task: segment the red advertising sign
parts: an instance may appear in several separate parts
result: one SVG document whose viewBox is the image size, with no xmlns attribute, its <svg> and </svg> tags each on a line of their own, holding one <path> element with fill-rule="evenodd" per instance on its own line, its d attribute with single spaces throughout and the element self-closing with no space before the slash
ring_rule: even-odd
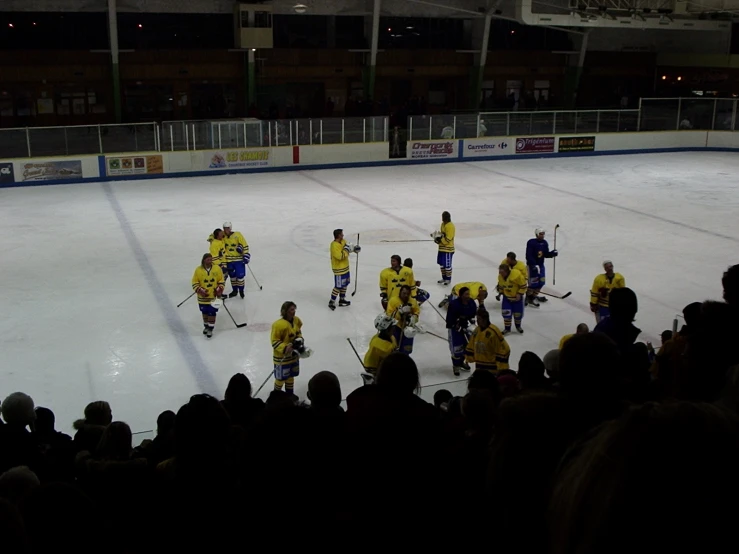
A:
<svg viewBox="0 0 739 554">
<path fill-rule="evenodd" d="M 516 138 L 516 153 L 553 153 L 555 145 L 555 137 L 528 137 L 524 138 Z"/>
</svg>

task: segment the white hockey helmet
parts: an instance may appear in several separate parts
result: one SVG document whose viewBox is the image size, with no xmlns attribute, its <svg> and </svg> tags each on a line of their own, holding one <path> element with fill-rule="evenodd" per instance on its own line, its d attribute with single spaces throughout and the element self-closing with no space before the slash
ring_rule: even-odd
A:
<svg viewBox="0 0 739 554">
<path fill-rule="evenodd" d="M 223 228 L 232 228 L 232 223 L 229 221 L 225 221 L 223 224 Z"/>
<path fill-rule="evenodd" d="M 537 236 L 537 237 L 541 234 L 545 234 L 546 232 L 546 230 L 544 228 L 538 227 L 535 230 L 535 236 Z"/>
<path fill-rule="evenodd" d="M 374 324 L 375 328 L 379 331 L 383 331 L 388 329 L 396 324 L 396 320 L 392 317 L 384 313 L 382 313 L 375 318 Z"/>
</svg>

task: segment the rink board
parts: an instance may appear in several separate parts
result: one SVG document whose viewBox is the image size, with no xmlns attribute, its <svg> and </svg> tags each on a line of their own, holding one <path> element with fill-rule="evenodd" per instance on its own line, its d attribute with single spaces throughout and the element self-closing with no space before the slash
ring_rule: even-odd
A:
<svg viewBox="0 0 739 554">
<path fill-rule="evenodd" d="M 390 159 L 390 143 L 380 142 L 348 144 L 270 147 L 192 151 L 152 152 L 44 158 L 31 158 L 0 160 L 0 187 L 22 186 L 168 177 L 202 176 L 206 175 L 337 168 L 533 158 L 694 151 L 739 151 L 739 133 L 728 131 L 662 131 L 629 133 L 594 133 L 516 137 L 484 137 L 472 139 L 451 139 L 407 142 L 407 157 Z"/>
</svg>

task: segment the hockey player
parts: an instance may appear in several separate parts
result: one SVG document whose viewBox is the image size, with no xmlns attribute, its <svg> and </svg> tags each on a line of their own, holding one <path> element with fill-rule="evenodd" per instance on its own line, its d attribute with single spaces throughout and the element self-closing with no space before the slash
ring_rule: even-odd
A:
<svg viewBox="0 0 739 554">
<path fill-rule="evenodd" d="M 420 311 L 418 304 L 411 296 L 410 286 L 404 284 L 400 289 L 399 296 L 390 299 L 385 313 L 396 320 L 396 324 L 392 329 L 397 342 L 399 351 L 409 355 L 413 352 L 414 335 L 419 331 L 416 327 Z"/>
<path fill-rule="evenodd" d="M 420 306 L 429 299 L 430 295 L 427 291 L 420 289 L 421 282 L 415 279 L 415 276 L 413 270 L 413 260 L 410 258 L 406 258 L 403 263 L 403 267 L 401 271 L 406 275 L 406 280 L 408 285 L 411 286 L 411 297 L 415 299 Z"/>
<path fill-rule="evenodd" d="M 376 317 L 374 325 L 378 332 L 370 341 L 368 350 L 364 357 L 363 364 L 366 372 L 362 376 L 365 385 L 374 383 L 374 379 L 382 361 L 391 353 L 399 347 L 396 339 L 393 335 L 393 328 L 396 324 L 396 320 L 384 312 Z"/>
<path fill-rule="evenodd" d="M 380 273 L 379 282 L 381 302 L 384 310 L 387 310 L 387 304 L 390 298 L 398 295 L 400 287 L 405 284 L 410 284 L 406 282 L 407 275 L 401 276 L 401 257 L 396 254 L 391 256 L 390 267 L 383 269 Z"/>
<path fill-rule="evenodd" d="M 302 331 L 302 320 L 295 315 L 297 307 L 294 302 L 287 301 L 282 304 L 280 311 L 281 318 L 273 323 L 271 330 L 271 343 L 273 351 L 274 377 L 274 390 L 282 390 L 283 386 L 288 394 L 294 395 L 294 380 L 299 374 L 299 358 L 308 358 L 312 353 L 311 349 L 305 347 Z"/>
<path fill-rule="evenodd" d="M 204 326 L 203 333 L 208 338 L 212 337 L 215 324 L 218 307 L 212 305 L 213 301 L 219 298 L 222 294 L 225 283 L 223 274 L 219 266 L 213 263 L 213 256 L 209 253 L 202 255 L 201 265 L 196 268 L 192 278 L 192 288 L 197 294 L 199 308 L 202 314 L 203 322 Z"/>
<path fill-rule="evenodd" d="M 514 320 L 517 331 L 520 333 L 524 332 L 521 325 L 524 312 L 524 296 L 527 291 L 527 285 L 525 277 L 517 270 L 512 268 L 507 264 L 501 264 L 499 268 L 498 287 L 498 291 L 503 295 L 502 304 L 502 311 L 504 322 L 504 328 L 503 335 L 508 335 L 511 331 L 511 320 Z"/>
<path fill-rule="evenodd" d="M 231 222 L 227 221 L 223 224 L 225 251 L 225 257 L 233 291 L 227 297 L 232 298 L 238 295 L 244 299 L 244 293 L 246 270 L 246 266 L 250 261 L 249 247 L 241 232 L 233 231 Z"/>
<path fill-rule="evenodd" d="M 597 275 L 593 283 L 591 290 L 590 309 L 595 314 L 596 322 L 599 323 L 610 316 L 609 305 L 609 296 L 612 289 L 619 288 L 625 288 L 625 278 L 619 273 L 615 273 L 613 263 L 609 260 L 603 261 L 603 267 L 606 273 Z"/>
<path fill-rule="evenodd" d="M 481 305 L 477 311 L 477 327 L 472 334 L 465 349 L 466 362 L 475 364 L 475 370 L 488 370 L 496 373 L 501 370 L 509 369 L 510 348 L 499 328 L 491 324 L 489 312 Z"/>
<path fill-rule="evenodd" d="M 442 279 L 436 282 L 443 285 L 450 285 L 452 274 L 452 259 L 455 251 L 454 242 L 456 231 L 449 212 L 445 211 L 442 214 L 442 222 L 439 231 L 435 231 L 430 235 L 438 245 L 437 264 L 440 266 Z"/>
<path fill-rule="evenodd" d="M 549 251 L 548 243 L 545 239 L 545 230 L 538 227 L 535 231 L 535 238 L 531 239 L 527 242 L 526 255 L 526 263 L 528 267 L 528 288 L 526 304 L 535 307 L 539 307 L 539 300 L 546 302 L 547 300 L 544 296 L 539 299 L 538 294 L 545 284 L 546 280 L 544 260 L 548 258 L 557 257 L 558 253 L 556 250 Z"/>
<path fill-rule="evenodd" d="M 361 249 L 359 245 L 354 245 L 345 241 L 344 236 L 343 229 L 335 229 L 333 232 L 334 239 L 330 245 L 331 266 L 334 274 L 334 286 L 328 306 L 332 311 L 336 308 L 335 302 L 338 295 L 340 307 L 350 306 L 351 302 L 346 300 L 345 296 L 347 288 L 350 282 L 349 257 L 350 253 L 358 253 Z"/>
<path fill-rule="evenodd" d="M 511 251 L 507 253 L 507 257 L 502 260 L 500 265 L 504 264 L 508 264 L 512 269 L 517 269 L 524 277 L 528 279 L 528 269 L 525 263 L 522 261 L 517 260 L 517 256 L 516 253 Z M 496 300 L 500 301 L 500 292 L 496 296 Z M 546 301 L 546 297 L 543 296 L 541 300 Z"/>
<path fill-rule="evenodd" d="M 442 308 L 458 297 L 461 289 L 465 288 L 469 289 L 471 299 L 477 301 L 480 306 L 484 306 L 484 303 L 488 296 L 488 289 L 482 282 L 465 282 L 456 284 L 452 289 L 451 294 L 447 296 L 439 303 L 439 307 Z"/>
<path fill-rule="evenodd" d="M 209 248 L 210 252 L 213 257 L 213 263 L 219 266 L 221 269 L 225 279 L 228 275 L 228 268 L 225 256 L 225 242 L 223 241 L 224 233 L 221 229 L 216 229 L 208 239 L 210 246 Z M 228 296 L 222 295 L 221 298 L 225 299 Z"/>
<path fill-rule="evenodd" d="M 448 331 L 448 339 L 454 375 L 459 377 L 460 371 L 470 371 L 470 366 L 465 362 L 464 353 L 470 331 L 469 324 L 474 324 L 474 320 L 477 310 L 477 306 L 471 298 L 470 291 L 467 287 L 462 287 L 459 291 L 459 296 L 449 303 L 446 319 L 446 327 Z"/>
</svg>

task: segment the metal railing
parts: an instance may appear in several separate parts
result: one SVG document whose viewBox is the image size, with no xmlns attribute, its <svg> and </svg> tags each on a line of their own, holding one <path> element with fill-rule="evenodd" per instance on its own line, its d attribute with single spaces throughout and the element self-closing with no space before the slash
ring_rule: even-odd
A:
<svg viewBox="0 0 739 554">
<path fill-rule="evenodd" d="M 157 123 L 142 123 L 140 124 L 122 124 L 52 127 L 41 127 L 6 129 L 0 129 L 0 158 L 7 159 L 12 158 L 90 155 L 113 153 L 159 151 L 159 129 Z"/>
<path fill-rule="evenodd" d="M 712 98 L 686 97 L 684 98 L 646 98 L 640 99 L 640 118 L 639 131 L 676 130 L 703 130 L 736 131 L 737 100 L 729 98 Z"/>
<path fill-rule="evenodd" d="M 162 151 L 203 150 L 276 146 L 318 145 L 327 144 L 349 144 L 373 142 L 388 142 L 388 118 L 383 116 L 362 118 L 338 118 L 265 121 L 253 119 L 218 121 L 175 121 L 162 123 Z"/>
<path fill-rule="evenodd" d="M 622 132 L 634 132 L 638 130 L 639 110 L 601 110 L 492 112 L 475 114 L 420 116 L 410 116 L 409 121 L 408 134 L 409 140 L 420 140 L 472 138 L 487 136 L 514 136 Z"/>
<path fill-rule="evenodd" d="M 205 150 L 378 142 L 389 142 L 388 118 L 384 116 L 372 117 L 305 119 L 266 121 L 254 119 L 199 121 L 171 121 L 162 123 L 118 124 L 0 129 L 0 159 L 130 153 L 136 152 Z M 737 99 L 691 97 L 687 98 L 643 98 L 637 110 L 511 111 L 473 114 L 409 116 L 403 137 L 409 140 L 459 139 L 483 136 L 524 136 L 651 131 L 698 130 L 737 131 Z"/>
</svg>

